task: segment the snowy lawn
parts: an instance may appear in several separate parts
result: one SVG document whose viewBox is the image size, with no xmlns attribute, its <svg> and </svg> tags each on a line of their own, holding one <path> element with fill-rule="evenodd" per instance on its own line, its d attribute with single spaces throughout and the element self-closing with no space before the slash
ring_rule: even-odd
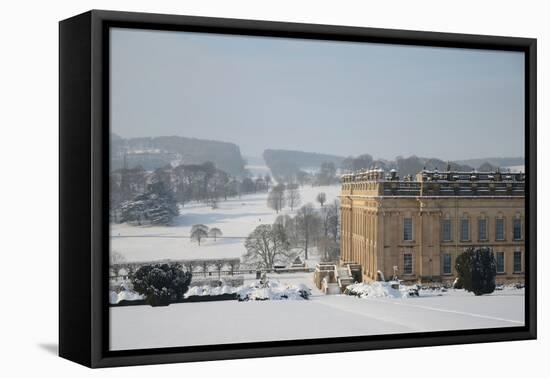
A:
<svg viewBox="0 0 550 378">
<path fill-rule="evenodd" d="M 422 292 L 420 297 L 398 298 L 369 296 L 362 298 L 344 295 L 325 296 L 314 287 L 311 273 L 270 274 L 270 279 L 276 279 L 286 285 L 305 285 L 312 289 L 312 297 L 308 300 L 228 301 L 172 304 L 166 307 L 135 306 L 110 308 L 111 331 L 110 344 L 112 350 L 200 345 L 367 335 L 517 326 L 524 325 L 524 290 L 502 290 L 487 296 L 476 297 L 463 291 L 450 290 L 440 296 L 436 293 Z M 120 253 L 129 261 L 149 261 L 167 259 L 234 258 L 245 254 L 244 240 L 257 225 L 273 223 L 278 214 L 267 207 L 267 192 L 219 202 L 218 210 L 199 204 L 189 204 L 182 208 L 181 214 L 171 227 L 139 227 L 117 224 L 112 226 L 112 249 Z M 209 239 L 199 245 L 188 238 L 191 226 L 198 223 L 220 228 L 224 237 L 216 241 Z M 310 202 L 319 209 L 315 197 L 320 192 L 326 192 L 328 204 L 339 194 L 340 186 L 325 187 L 305 187 L 301 189 L 302 204 Z M 254 275 L 244 275 L 245 285 L 255 280 Z M 314 266 L 319 256 L 312 255 L 307 266 Z M 293 214 L 286 207 L 280 214 Z"/>
<path fill-rule="evenodd" d="M 291 212 L 289 207 L 278 213 L 267 207 L 267 193 L 258 193 L 230 199 L 226 201 L 219 201 L 219 209 L 213 209 L 203 204 L 191 203 L 182 208 L 179 215 L 172 226 L 135 226 L 124 224 L 111 224 L 111 250 L 119 252 L 129 261 L 149 261 L 167 259 L 239 258 L 245 253 L 244 244 L 245 239 L 259 224 L 272 224 L 278 215 L 285 214 L 293 215 L 296 211 Z M 317 208 L 321 207 L 314 199 L 320 191 L 327 194 L 327 203 L 331 202 L 339 195 L 340 187 L 335 185 L 315 187 L 306 186 L 301 189 L 301 204 L 311 203 Z M 216 240 L 209 238 L 202 241 L 200 246 L 189 238 L 191 227 L 195 224 L 204 224 L 210 228 L 219 227 L 223 233 L 223 237 Z"/>
<path fill-rule="evenodd" d="M 283 274 L 272 276 L 282 282 L 294 284 L 305 284 L 313 290 L 309 300 L 257 301 L 247 302 L 229 301 L 175 304 L 165 307 L 134 306 L 110 308 L 111 334 L 110 344 L 112 350 L 268 341 L 401 333 L 520 326 L 524 324 L 524 290 L 508 289 L 479 297 L 461 290 L 450 290 L 441 295 L 422 291 L 420 297 L 394 298 L 361 298 L 344 295 L 323 295 L 312 285 L 311 274 Z"/>
</svg>

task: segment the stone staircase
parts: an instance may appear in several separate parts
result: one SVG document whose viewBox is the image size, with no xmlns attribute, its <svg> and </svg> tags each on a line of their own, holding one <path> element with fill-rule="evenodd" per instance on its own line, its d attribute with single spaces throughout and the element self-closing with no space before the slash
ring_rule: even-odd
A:
<svg viewBox="0 0 550 378">
<path fill-rule="evenodd" d="M 336 267 L 336 276 L 337 282 L 340 288 L 341 292 L 343 292 L 347 286 L 354 283 L 353 277 L 352 276 L 347 266 L 343 266 L 345 267 Z"/>
</svg>

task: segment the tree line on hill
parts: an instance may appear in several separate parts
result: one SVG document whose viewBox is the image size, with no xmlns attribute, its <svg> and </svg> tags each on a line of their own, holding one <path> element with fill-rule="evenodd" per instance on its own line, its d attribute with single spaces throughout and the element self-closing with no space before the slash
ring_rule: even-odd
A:
<svg viewBox="0 0 550 378">
<path fill-rule="evenodd" d="M 369 169 L 375 167 L 388 171 L 394 169 L 402 176 L 414 176 L 423 169 L 444 171 L 450 165 L 451 169 L 457 171 L 471 171 L 475 169 L 479 171 L 493 171 L 500 166 L 494 163 L 509 162 L 519 162 L 518 158 L 493 158 L 472 160 L 472 165 L 469 160 L 461 162 L 450 162 L 435 158 L 426 158 L 413 155 L 408 157 L 398 156 L 393 160 L 375 159 L 369 154 L 364 154 L 357 156 L 341 157 L 330 155 L 304 152 L 300 151 L 274 150 L 264 150 L 264 160 L 278 182 L 318 185 L 329 185 L 337 182 L 337 173 L 350 172 Z"/>
<path fill-rule="evenodd" d="M 415 156 L 406 157 L 400 156 L 396 157 L 395 160 L 374 159 L 370 154 L 364 154 L 356 157 L 348 157 L 342 163 L 341 168 L 343 171 L 352 172 L 362 170 L 366 170 L 375 167 L 388 171 L 394 169 L 398 172 L 401 177 L 408 176 L 414 176 L 423 169 L 445 171 L 450 165 L 450 169 L 456 171 L 471 171 L 475 168 L 465 164 L 461 164 L 454 162 L 449 162 L 434 158 L 426 158 Z M 497 167 L 487 162 L 480 164 L 477 168 L 478 171 L 494 171 Z"/>
<path fill-rule="evenodd" d="M 301 196 L 299 186 L 298 184 L 275 184 L 269 192 L 267 199 L 267 206 L 278 213 L 287 206 L 292 211 L 301 205 Z M 316 201 L 319 202 L 322 207 L 326 201 L 326 194 L 320 191 L 316 197 Z"/>
<path fill-rule="evenodd" d="M 270 175 L 243 178 L 232 176 L 219 169 L 211 162 L 200 164 L 183 164 L 173 167 L 169 165 L 150 172 L 140 167 L 119 169 L 112 172 L 110 176 L 110 213 L 112 221 L 140 224 L 144 223 L 163 224 L 169 224 L 173 218 L 179 214 L 179 207 L 193 201 L 205 203 L 215 209 L 220 201 L 233 197 L 239 197 L 244 194 L 268 191 L 271 186 L 271 179 Z"/>
<path fill-rule="evenodd" d="M 149 170 L 157 169 L 178 160 L 190 164 L 200 164 L 210 161 L 220 169 L 234 176 L 242 176 L 245 172 L 244 168 L 245 162 L 241 154 L 239 146 L 233 143 L 211 140 L 173 136 L 148 137 L 136 138 L 122 138 L 115 134 L 111 134 L 111 170 L 141 166 Z"/>
<path fill-rule="evenodd" d="M 456 161 L 457 163 L 472 166 L 480 170 L 482 165 L 487 163 L 493 166 L 501 167 L 518 166 L 525 164 L 525 157 L 487 157 L 489 158 L 468 159 L 464 160 Z"/>
<path fill-rule="evenodd" d="M 292 185 L 297 185 L 302 186 L 306 185 L 317 186 L 322 186 L 331 185 L 339 183 L 339 178 L 337 174 L 337 166 L 332 162 L 322 162 L 315 172 L 310 172 L 300 169 L 290 168 L 287 170 L 275 170 L 274 177 L 277 182 Z"/>
</svg>

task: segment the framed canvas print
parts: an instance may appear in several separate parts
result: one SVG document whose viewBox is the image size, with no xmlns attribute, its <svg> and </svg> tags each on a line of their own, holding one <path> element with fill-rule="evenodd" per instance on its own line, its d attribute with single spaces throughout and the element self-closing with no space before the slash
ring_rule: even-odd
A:
<svg viewBox="0 0 550 378">
<path fill-rule="evenodd" d="M 536 338 L 536 43 L 534 39 L 103 11 L 91 11 L 60 22 L 60 356 L 91 367 L 100 367 L 527 339 Z"/>
</svg>

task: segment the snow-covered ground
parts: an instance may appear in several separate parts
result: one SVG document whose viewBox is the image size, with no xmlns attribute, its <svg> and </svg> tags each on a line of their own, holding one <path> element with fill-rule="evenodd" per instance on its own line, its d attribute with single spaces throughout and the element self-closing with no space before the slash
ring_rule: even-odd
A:
<svg viewBox="0 0 550 378">
<path fill-rule="evenodd" d="M 359 297 L 343 295 L 324 295 L 311 284 L 311 273 L 289 273 L 285 274 L 272 274 L 272 278 L 291 284 L 305 284 L 313 290 L 309 300 L 257 301 L 247 302 L 227 301 L 173 304 L 167 307 L 132 306 L 110 308 L 111 323 L 110 344 L 112 350 L 268 341 L 419 332 L 520 326 L 524 324 L 524 289 L 508 289 L 477 297 L 462 290 L 450 290 L 441 294 L 422 292 L 420 297 L 391 298 Z"/>
<path fill-rule="evenodd" d="M 278 280 L 283 285 L 307 286 L 313 290 L 309 300 L 225 301 L 172 304 L 166 307 L 134 306 L 110 308 L 110 345 L 112 350 L 285 340 L 450 330 L 519 326 L 524 324 L 524 291 L 510 289 L 479 297 L 459 290 L 451 290 L 441 294 L 422 291 L 420 297 L 377 297 L 373 295 L 365 298 L 343 295 L 323 295 L 313 284 L 312 273 L 271 273 L 268 278 Z M 129 261 L 147 261 L 167 259 L 226 258 L 241 257 L 244 253 L 244 240 L 249 233 L 260 224 L 273 222 L 278 214 L 267 207 L 267 192 L 219 202 L 218 210 L 199 204 L 189 204 L 182 208 L 181 214 L 171 227 L 112 225 L 112 250 L 119 252 Z M 199 245 L 188 238 L 191 226 L 198 223 L 220 228 L 224 237 L 218 240 L 206 239 Z M 310 202 L 318 208 L 315 198 L 319 192 L 325 192 L 329 203 L 339 194 L 340 186 L 314 187 L 305 186 L 301 190 L 301 204 Z M 255 280 L 255 276 L 244 274 L 244 284 L 248 285 Z M 314 266 L 318 256 L 312 255 L 307 265 Z M 280 214 L 293 214 L 286 207 Z"/>
<path fill-rule="evenodd" d="M 196 259 L 219 258 L 235 258 L 240 257 L 245 253 L 244 246 L 245 239 L 259 224 L 272 224 L 279 214 L 294 214 L 296 210 L 292 211 L 287 207 L 278 213 L 267 207 L 267 193 L 252 194 L 219 202 L 219 208 L 214 209 L 203 204 L 195 203 L 187 204 L 181 209 L 180 214 L 175 220 L 173 226 L 136 226 L 124 224 L 112 224 L 111 229 L 111 250 L 116 251 L 123 255 L 127 261 L 149 261 L 167 259 Z M 306 185 L 300 189 L 302 204 L 311 203 L 317 208 L 321 205 L 314 200 L 319 192 L 326 193 L 328 203 L 332 202 L 339 194 L 340 185 L 311 187 Z M 195 224 L 204 224 L 210 228 L 219 227 L 223 233 L 223 237 L 216 240 L 209 238 L 201 241 L 201 245 L 189 239 L 190 229 Z"/>
</svg>

